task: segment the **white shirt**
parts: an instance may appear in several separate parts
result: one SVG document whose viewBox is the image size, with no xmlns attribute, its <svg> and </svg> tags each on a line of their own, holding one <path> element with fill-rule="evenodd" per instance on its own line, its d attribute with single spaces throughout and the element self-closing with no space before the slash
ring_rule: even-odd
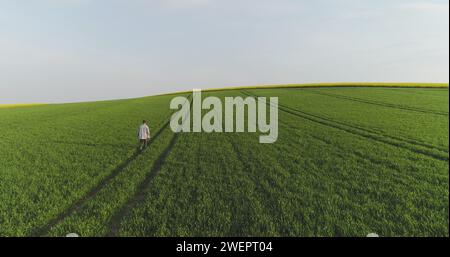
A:
<svg viewBox="0 0 450 257">
<path fill-rule="evenodd" d="M 141 139 L 149 139 L 150 137 L 150 132 L 149 128 L 146 124 L 142 124 L 139 128 L 138 133 L 138 138 Z"/>
</svg>

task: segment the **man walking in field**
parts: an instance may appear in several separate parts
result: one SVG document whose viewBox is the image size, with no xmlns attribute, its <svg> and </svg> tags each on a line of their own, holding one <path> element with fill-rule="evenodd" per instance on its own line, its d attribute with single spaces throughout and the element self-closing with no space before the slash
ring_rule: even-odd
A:
<svg viewBox="0 0 450 257">
<path fill-rule="evenodd" d="M 138 130 L 138 137 L 140 144 L 140 148 L 141 152 L 145 147 L 147 147 L 148 140 L 150 139 L 150 130 L 145 119 L 143 122 L 140 126 Z"/>
</svg>

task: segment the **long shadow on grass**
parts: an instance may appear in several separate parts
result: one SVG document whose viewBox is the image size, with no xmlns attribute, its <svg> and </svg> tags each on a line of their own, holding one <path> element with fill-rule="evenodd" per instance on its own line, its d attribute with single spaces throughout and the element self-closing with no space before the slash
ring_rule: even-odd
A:
<svg viewBox="0 0 450 257">
<path fill-rule="evenodd" d="M 62 212 L 52 219 L 44 226 L 34 230 L 31 234 L 31 236 L 42 236 L 47 235 L 51 228 L 58 224 L 73 213 L 81 209 L 85 202 L 92 198 L 96 196 L 98 192 L 102 189 L 113 179 L 118 175 L 133 161 L 146 150 L 140 151 L 137 149 L 132 155 L 117 166 L 109 175 L 104 178 L 93 188 L 90 191 L 75 202 L 68 208 Z M 149 141 L 148 147 L 152 145 L 152 144 L 170 124 L 170 120 L 168 120 L 153 136 L 150 142 Z"/>
<path fill-rule="evenodd" d="M 351 134 L 356 135 L 375 141 L 387 144 L 396 147 L 411 151 L 420 154 L 439 160 L 448 161 L 448 150 L 427 144 L 417 142 L 413 140 L 408 140 L 395 137 L 379 133 L 360 127 L 332 120 L 328 118 L 313 114 L 308 113 L 285 105 L 279 104 L 279 109 L 287 113 L 303 119 L 305 119 L 318 124 L 347 132 Z M 258 97 L 258 96 L 244 90 L 241 93 L 248 96 Z M 418 148 L 418 146 L 423 147 L 428 149 Z M 270 107 L 270 102 L 266 104 Z M 411 144 L 409 146 L 405 144 Z"/>
<path fill-rule="evenodd" d="M 145 178 L 140 184 L 135 194 L 116 212 L 111 219 L 108 226 L 108 232 L 107 236 L 113 237 L 118 236 L 121 221 L 127 214 L 131 210 L 140 203 L 142 203 L 153 180 L 159 172 L 161 168 L 164 164 L 167 157 L 170 153 L 175 144 L 179 134 L 175 132 L 169 144 L 162 152 L 158 157 L 154 163 L 150 171 Z"/>
<path fill-rule="evenodd" d="M 45 143 L 57 144 L 70 145 L 84 146 L 91 147 L 103 147 L 120 148 L 122 149 L 128 147 L 132 147 L 136 144 L 119 144 L 103 143 L 99 143 L 79 142 L 71 141 L 55 140 L 51 140 L 49 141 L 45 141 Z"/>
<path fill-rule="evenodd" d="M 150 171 L 146 176 L 144 180 L 140 183 L 134 195 L 112 216 L 108 225 L 108 229 L 107 236 L 111 237 L 115 237 L 119 235 L 119 231 L 121 222 L 126 215 L 136 206 L 144 201 L 148 190 L 153 180 L 159 172 L 161 168 L 164 164 L 168 156 L 176 143 L 179 133 L 174 133 L 171 140 L 169 144 L 161 153 L 158 157 L 153 164 Z M 188 99 L 192 99 L 192 95 L 189 95 Z M 190 104 L 192 109 L 192 101 L 188 101 Z M 183 118 L 186 119 L 186 117 Z"/>
</svg>

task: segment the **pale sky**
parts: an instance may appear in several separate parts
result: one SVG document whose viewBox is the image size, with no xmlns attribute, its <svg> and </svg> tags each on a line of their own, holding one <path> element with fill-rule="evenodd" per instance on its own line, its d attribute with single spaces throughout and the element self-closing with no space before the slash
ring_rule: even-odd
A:
<svg viewBox="0 0 450 257">
<path fill-rule="evenodd" d="M 440 0 L 264 0 L 0 0 L 0 103 L 59 102 L 85 101 L 137 97 L 186 89 L 265 84 L 322 82 L 449 82 L 449 2 Z"/>
</svg>

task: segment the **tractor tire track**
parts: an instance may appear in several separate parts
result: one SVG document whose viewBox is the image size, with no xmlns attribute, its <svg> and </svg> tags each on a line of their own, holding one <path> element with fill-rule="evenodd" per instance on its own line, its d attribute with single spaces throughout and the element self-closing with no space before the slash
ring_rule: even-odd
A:
<svg viewBox="0 0 450 257">
<path fill-rule="evenodd" d="M 111 173 L 104 178 L 93 188 L 86 194 L 77 200 L 68 208 L 59 214 L 48 222 L 43 226 L 34 230 L 30 235 L 31 237 L 43 236 L 47 235 L 50 230 L 55 226 L 59 224 L 63 221 L 68 217 L 77 211 L 81 210 L 85 203 L 89 200 L 93 198 L 116 177 L 127 167 L 139 156 L 144 153 L 161 134 L 164 130 L 168 128 L 170 124 L 171 114 L 168 118 L 153 136 L 146 148 L 142 151 L 136 150 L 133 155 L 128 158 L 117 166 Z"/>
<path fill-rule="evenodd" d="M 411 90 L 405 91 L 407 90 L 402 90 L 402 91 L 391 88 L 378 88 L 378 89 L 383 91 L 394 92 L 404 94 L 411 94 L 423 96 L 424 95 L 423 92 L 431 92 L 429 91 L 436 92 L 448 92 L 448 89 L 442 89 L 434 88 L 436 89 L 424 88 L 420 88 L 420 90 L 414 91 L 409 91 Z M 446 95 L 430 94 L 426 95 L 429 97 L 444 98 L 446 97 Z"/>
<path fill-rule="evenodd" d="M 275 219 L 279 217 L 279 212 L 277 211 L 283 208 L 278 201 L 274 198 L 273 194 L 267 188 L 262 185 L 262 178 L 274 187 L 276 186 L 279 191 L 284 193 L 285 189 L 278 186 L 270 183 L 270 179 L 266 177 L 256 176 L 253 172 L 249 173 L 248 171 L 253 171 L 254 167 L 243 159 L 245 153 L 239 149 L 239 145 L 228 135 L 228 143 L 230 143 L 237 160 L 241 163 L 241 166 L 245 168 L 246 173 L 254 185 L 254 191 L 257 198 L 261 204 L 263 208 L 271 218 Z M 233 236 L 239 236 L 238 234 L 236 235 L 230 235 Z M 284 167 L 281 168 L 285 171 Z"/>
<path fill-rule="evenodd" d="M 448 153 L 448 149 L 439 147 L 434 145 L 422 142 L 421 142 L 411 139 L 388 135 L 383 133 L 378 132 L 370 129 L 343 122 L 338 121 L 325 117 L 309 113 L 290 107 L 283 105 L 283 107 L 291 110 L 295 112 L 303 113 L 303 114 L 335 124 L 348 127 L 368 133 L 375 134 L 381 137 L 385 137 L 390 139 L 393 140 L 399 141 L 421 147 L 429 148 L 431 150 L 435 150 L 440 151 L 444 153 Z"/>
<path fill-rule="evenodd" d="M 280 104 L 279 105 L 279 109 L 287 113 L 300 118 L 305 119 L 312 122 L 317 123 L 323 126 L 334 128 L 348 133 L 366 138 L 375 141 L 383 143 L 410 151 L 430 157 L 438 160 L 445 161 L 449 161 L 448 151 L 441 150 L 435 148 L 431 149 L 424 147 L 428 149 L 424 149 L 418 148 L 416 144 L 411 143 L 407 143 L 403 140 L 394 139 L 389 136 L 383 136 L 382 134 L 378 134 L 365 129 L 354 126 L 345 125 L 335 121 L 315 115 L 311 114 Z M 247 92 L 243 91 L 243 94 L 250 96 L 257 97 L 257 96 Z M 407 146 L 407 144 L 410 144 L 416 147 Z M 438 152 L 433 151 L 435 149 L 440 151 Z M 266 104 L 270 107 L 270 103 Z M 401 142 L 394 142 L 399 141 Z"/>
<path fill-rule="evenodd" d="M 170 124 L 170 119 L 163 124 L 163 125 L 154 135 L 148 145 L 146 149 L 142 151 L 136 150 L 133 155 L 128 158 L 117 166 L 111 173 L 104 178 L 86 194 L 77 200 L 68 208 L 49 221 L 46 225 L 37 229 L 31 233 L 31 236 L 45 236 L 52 228 L 60 223 L 73 213 L 80 210 L 87 201 L 95 197 L 99 191 L 100 191 L 112 180 L 116 177 L 133 161 L 140 155 L 144 153 L 161 134 Z"/>
<path fill-rule="evenodd" d="M 169 144 L 161 153 L 155 161 L 152 166 L 152 167 L 144 179 L 139 185 L 134 195 L 117 211 L 115 213 L 110 220 L 108 227 L 107 237 L 115 237 L 119 236 L 119 231 L 121 222 L 126 215 L 136 206 L 144 201 L 148 191 L 154 179 L 158 174 L 172 150 L 175 145 L 179 135 L 179 133 L 174 133 Z M 192 101 L 190 101 L 191 107 L 192 110 Z M 192 98 L 191 94 L 188 98 Z M 185 115 L 184 119 L 187 117 Z"/>
<path fill-rule="evenodd" d="M 348 123 L 334 120 L 327 117 L 321 116 L 314 114 L 309 113 L 284 105 L 279 105 L 292 111 L 300 113 L 316 118 L 320 120 L 324 120 L 331 123 L 340 125 L 354 129 L 366 132 L 367 133 L 375 134 L 381 137 L 385 137 L 394 140 L 399 141 L 421 147 L 429 148 L 431 150 L 436 150 L 448 154 L 448 149 L 422 142 L 417 141 L 412 139 L 388 135 L 377 131 Z M 247 92 L 242 93 L 249 96 L 257 96 Z"/>
<path fill-rule="evenodd" d="M 161 168 L 164 164 L 171 151 L 175 144 L 177 140 L 179 133 L 174 133 L 174 134 L 169 144 L 158 157 L 154 163 L 150 171 L 146 176 L 144 180 L 140 184 L 136 192 L 115 214 L 111 219 L 110 224 L 108 227 L 108 232 L 107 236 L 112 237 L 118 236 L 120 225 L 122 220 L 128 213 L 131 210 L 140 203 L 144 202 L 148 190 L 153 180 L 158 174 Z"/>
<path fill-rule="evenodd" d="M 302 92 L 306 92 L 314 94 L 327 96 L 351 101 L 356 102 L 385 107 L 403 110 L 410 111 L 425 113 L 439 115 L 447 116 L 450 114 L 447 112 L 427 109 L 400 105 L 383 102 L 365 99 L 354 97 L 338 95 L 337 94 L 320 92 L 313 90 L 302 90 Z"/>
</svg>

